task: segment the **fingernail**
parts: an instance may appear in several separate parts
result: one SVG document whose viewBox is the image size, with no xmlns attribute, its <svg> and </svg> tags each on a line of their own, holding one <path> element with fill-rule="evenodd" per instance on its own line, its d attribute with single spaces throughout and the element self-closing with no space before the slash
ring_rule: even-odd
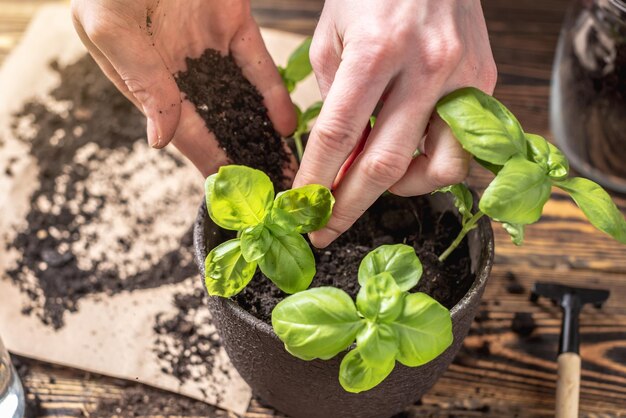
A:
<svg viewBox="0 0 626 418">
<path fill-rule="evenodd" d="M 156 125 L 152 120 L 153 119 L 148 118 L 147 123 L 147 134 L 149 146 L 153 148 L 160 148 L 161 139 L 161 135 L 159 134 L 158 129 Z"/>
</svg>

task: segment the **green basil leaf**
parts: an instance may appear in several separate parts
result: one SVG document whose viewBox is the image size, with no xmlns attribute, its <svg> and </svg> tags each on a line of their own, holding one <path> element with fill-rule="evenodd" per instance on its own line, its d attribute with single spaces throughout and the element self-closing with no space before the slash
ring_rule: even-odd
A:
<svg viewBox="0 0 626 418">
<path fill-rule="evenodd" d="M 548 162 L 550 151 L 548 143 L 544 138 L 538 135 L 533 134 L 525 133 L 525 137 L 528 145 L 528 153 L 530 160 L 536 163 L 548 172 Z"/>
<path fill-rule="evenodd" d="M 368 277 L 363 281 L 362 286 L 357 295 L 356 302 L 359 312 L 366 318 L 372 321 L 379 322 L 386 322 L 393 321 L 400 313 L 403 307 L 403 300 L 404 294 L 396 284 L 392 275 L 388 272 L 383 272 L 372 277 Z"/>
<path fill-rule="evenodd" d="M 318 230 L 324 227 L 330 218 L 335 200 L 329 189 L 323 186 L 312 184 L 279 193 L 275 200 L 271 214 L 272 222 L 284 229 L 301 233 L 307 233 Z"/>
<path fill-rule="evenodd" d="M 391 325 L 394 329 L 398 338 L 398 350 L 397 360 L 406 366 L 414 367 L 428 363 L 446 350 L 453 342 L 452 323 L 449 311 L 435 300 L 424 293 L 414 293 L 406 296 L 403 310 L 401 314 Z"/>
<path fill-rule="evenodd" d="M 557 147 L 550 143 L 547 144 L 550 150 L 548 161 L 548 165 L 549 173 L 550 178 L 556 181 L 566 179 L 569 173 L 569 163 L 567 159 L 561 151 Z"/>
<path fill-rule="evenodd" d="M 381 324 L 373 322 L 368 322 L 366 326 L 362 328 L 356 337 L 357 342 L 357 346 L 361 355 L 365 362 L 372 364 L 387 363 L 385 362 L 394 361 L 398 351 L 398 346 L 397 337 L 393 328 L 387 324 Z"/>
<path fill-rule="evenodd" d="M 272 243 L 263 258 L 259 259 L 259 266 L 262 272 L 284 292 L 290 294 L 302 291 L 308 288 L 315 274 L 315 261 L 314 256 L 310 247 L 304 238 L 299 234 L 294 234 L 276 235 L 272 230 Z"/>
<path fill-rule="evenodd" d="M 468 187 L 464 184 L 460 183 L 460 184 L 453 185 L 441 188 L 434 192 L 451 193 L 454 198 L 454 205 L 459 211 L 462 217 L 463 225 L 472 217 L 473 197 L 471 192 Z"/>
<path fill-rule="evenodd" d="M 208 176 L 205 181 L 205 200 L 208 212 L 209 214 L 211 211 L 210 207 L 211 203 L 211 197 L 217 173 L 214 174 L 209 176 Z"/>
<path fill-rule="evenodd" d="M 305 126 L 306 124 L 303 119 L 303 113 L 301 109 L 298 105 L 294 104 L 294 108 L 296 112 L 297 120 L 297 125 L 298 127 L 297 129 L 298 131 L 301 126 Z"/>
<path fill-rule="evenodd" d="M 512 242 L 516 245 L 519 246 L 523 244 L 525 228 L 525 226 L 520 224 L 515 224 L 503 223 L 502 225 L 503 227 L 511 237 Z"/>
<path fill-rule="evenodd" d="M 535 163 L 522 158 L 515 158 L 507 162 L 485 191 L 479 203 L 480 210 L 495 220 L 512 224 L 530 224 L 536 222 L 540 217 L 544 206 L 551 194 L 551 183 L 544 169 Z"/>
<path fill-rule="evenodd" d="M 296 84 L 296 82 L 288 77 L 286 73 L 286 68 L 280 66 L 276 66 L 278 70 L 284 85 L 288 92 L 291 93 L 295 90 Z"/>
<path fill-rule="evenodd" d="M 316 358 L 329 359 L 346 349 L 353 343 L 359 330 L 365 325 L 363 320 L 359 316 L 353 301 L 347 293 L 339 289 L 330 287 L 320 287 L 307 290 L 288 297 L 278 303 L 272 312 L 272 325 L 275 332 L 284 344 L 288 352 L 297 357 L 304 360 L 311 360 Z"/>
<path fill-rule="evenodd" d="M 465 149 L 474 156 L 491 164 L 502 165 L 514 155 L 526 156 L 527 150 L 523 130 L 515 117 L 507 108 L 494 98 L 475 88 L 470 87 L 457 90 L 442 98 L 437 105 L 437 111 L 439 115 L 450 127 L 454 135 Z"/>
<path fill-rule="evenodd" d="M 292 54 L 289 58 L 287 65 L 284 69 L 283 79 L 291 81 L 295 87 L 296 83 L 306 78 L 312 71 L 312 67 L 309 58 L 309 51 L 312 39 L 311 37 L 307 37 L 303 42 Z M 293 87 L 289 92 L 293 91 Z"/>
<path fill-rule="evenodd" d="M 339 376 L 339 380 L 341 385 L 347 392 L 358 393 L 372 389 L 383 381 L 392 371 L 395 365 L 395 361 L 391 360 L 386 362 L 375 364 L 365 361 L 360 352 L 359 348 L 355 348 L 345 355 L 340 365 Z"/>
<path fill-rule="evenodd" d="M 205 260 L 205 284 L 210 295 L 214 296 L 231 297 L 237 294 L 246 287 L 252 278 L 257 267 L 257 263 L 248 263 L 244 258 L 241 252 L 240 243 L 240 239 L 232 239 L 219 245 L 209 252 Z"/>
<path fill-rule="evenodd" d="M 317 101 L 309 106 L 303 113 L 302 116 L 302 121 L 308 128 L 308 123 L 312 120 L 318 117 L 321 111 L 323 105 L 323 101 Z"/>
<path fill-rule="evenodd" d="M 216 224 L 225 229 L 239 231 L 251 226 L 255 226 L 262 222 L 272 206 L 274 195 L 273 185 L 267 175 L 261 171 L 244 166 L 228 165 L 220 168 L 216 176 L 207 182 L 211 189 L 207 196 L 210 201 L 208 208 L 210 217 Z"/>
<path fill-rule="evenodd" d="M 407 291 L 414 287 L 420 280 L 423 270 L 422 265 L 413 248 L 407 245 L 400 244 L 394 245 L 384 245 L 377 248 L 366 255 L 361 262 L 358 273 L 358 283 L 364 286 L 367 278 L 372 277 L 384 272 L 390 273 L 393 277 L 400 290 Z"/>
<path fill-rule="evenodd" d="M 268 251 L 272 243 L 273 238 L 269 229 L 263 224 L 259 224 L 259 225 L 245 229 L 240 235 L 242 253 L 246 261 L 251 262 L 256 261 L 263 257 Z"/>
<path fill-rule="evenodd" d="M 480 165 L 494 174 L 497 175 L 501 169 L 502 169 L 503 165 L 499 165 L 493 164 L 475 157 L 474 156 L 474 160 Z"/>
<path fill-rule="evenodd" d="M 575 177 L 554 183 L 569 194 L 583 212 L 593 226 L 609 235 L 620 242 L 626 244 L 626 222 L 622 214 L 609 195 L 602 187 L 590 180 L 584 178 Z"/>
</svg>

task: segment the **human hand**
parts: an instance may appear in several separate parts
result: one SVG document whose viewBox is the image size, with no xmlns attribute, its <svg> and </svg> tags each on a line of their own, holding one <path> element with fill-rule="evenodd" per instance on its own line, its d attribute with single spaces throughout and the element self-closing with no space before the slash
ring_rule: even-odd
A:
<svg viewBox="0 0 626 418">
<path fill-rule="evenodd" d="M 145 0 L 134 1 L 112 0 L 72 0 L 72 16 L 75 27 L 81 39 L 98 64 L 121 92 L 139 108 L 147 118 L 147 135 L 149 144 L 155 148 L 162 148 L 171 142 L 196 165 L 205 176 L 215 171 L 220 166 L 228 163 L 225 153 L 218 145 L 213 134 L 208 132 L 203 120 L 196 112 L 194 105 L 185 99 L 181 104 L 181 95 L 172 74 L 185 69 L 185 57 L 199 57 L 205 49 L 212 48 L 224 54 L 231 54 L 247 79 L 259 89 L 270 117 L 277 131 L 284 136 L 294 132 L 296 121 L 293 105 L 262 39 L 258 28 L 250 13 L 249 0 Z"/>
<path fill-rule="evenodd" d="M 294 187 L 315 183 L 330 187 L 334 182 L 336 202 L 331 219 L 324 229 L 311 234 L 311 242 L 318 247 L 325 247 L 350 227 L 367 208 L 386 190 L 405 196 L 424 194 L 443 186 L 463 181 L 468 173 L 469 156 L 460 146 L 444 123 L 433 112 L 437 101 L 446 94 L 463 86 L 474 86 L 491 94 L 495 85 L 497 73 L 479 0 L 400 0 L 390 3 L 377 0 L 327 0 L 313 39 L 310 53 L 312 65 L 325 103 L 309 138 L 303 160 L 295 180 Z M 362 144 L 357 144 L 378 103 L 382 104 L 375 126 Z M 415 150 L 420 149 L 420 155 L 412 159 Z"/>
</svg>

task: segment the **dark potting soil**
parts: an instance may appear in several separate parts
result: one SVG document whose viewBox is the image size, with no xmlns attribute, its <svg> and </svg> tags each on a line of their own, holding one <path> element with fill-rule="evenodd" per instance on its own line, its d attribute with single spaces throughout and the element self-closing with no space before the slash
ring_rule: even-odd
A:
<svg viewBox="0 0 626 418">
<path fill-rule="evenodd" d="M 437 258 L 456 237 L 461 228 L 459 221 L 450 211 L 437 216 L 433 212 L 426 199 L 407 199 L 385 194 L 347 232 L 325 249 L 314 249 L 317 272 L 310 287 L 331 286 L 343 289 L 354 298 L 359 290 L 357 279 L 358 268 L 363 257 L 370 251 L 383 244 L 405 243 L 414 247 L 424 267 L 424 273 L 419 283 L 411 292 L 419 291 L 427 293 L 448 308 L 452 308 L 468 291 L 475 278 L 470 269 L 469 249 L 465 240 L 451 255 L 445 263 L 440 263 Z M 271 319 L 271 311 L 278 302 L 287 296 L 258 271 L 251 282 L 235 299 L 238 304 L 261 320 L 269 323 Z M 432 220 L 427 223 L 424 219 Z"/>
<path fill-rule="evenodd" d="M 199 58 L 186 60 L 187 70 L 176 74 L 177 84 L 188 100 L 194 104 L 198 113 L 203 119 L 208 129 L 215 134 L 218 142 L 234 164 L 243 164 L 264 171 L 272 180 L 276 188 L 280 190 L 284 188 L 286 179 L 282 171 L 290 161 L 281 138 L 276 132 L 267 114 L 267 110 L 263 104 L 263 98 L 256 88 L 245 77 L 231 56 L 223 56 L 217 50 L 207 49 Z"/>
</svg>

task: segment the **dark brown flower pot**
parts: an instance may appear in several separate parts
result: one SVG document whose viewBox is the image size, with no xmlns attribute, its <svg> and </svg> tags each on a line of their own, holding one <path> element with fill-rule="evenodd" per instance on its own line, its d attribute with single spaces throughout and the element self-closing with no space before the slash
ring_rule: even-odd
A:
<svg viewBox="0 0 626 418">
<path fill-rule="evenodd" d="M 241 375 L 252 388 L 254 393 L 280 411 L 294 417 L 347 418 L 388 417 L 399 412 L 422 397 L 446 370 L 461 346 L 475 315 L 492 266 L 494 247 L 493 233 L 488 219 L 484 217 L 478 222 L 478 227 L 468 234 L 471 268 L 476 278 L 468 292 L 451 310 L 453 325 L 454 342 L 442 355 L 426 365 L 415 368 L 409 368 L 397 363 L 395 369 L 385 381 L 373 389 L 359 394 L 348 393 L 339 385 L 338 372 L 342 354 L 328 361 L 315 360 L 307 362 L 291 356 L 268 324 L 256 318 L 229 299 L 209 297 L 209 305 L 214 321 L 230 359 Z M 194 243 L 197 262 L 204 281 L 204 260 L 210 249 L 222 242 L 224 232 L 211 221 L 203 204 L 199 211 L 194 230 Z M 447 195 L 438 194 L 428 197 L 433 208 L 440 211 L 453 210 L 452 202 Z"/>
</svg>

